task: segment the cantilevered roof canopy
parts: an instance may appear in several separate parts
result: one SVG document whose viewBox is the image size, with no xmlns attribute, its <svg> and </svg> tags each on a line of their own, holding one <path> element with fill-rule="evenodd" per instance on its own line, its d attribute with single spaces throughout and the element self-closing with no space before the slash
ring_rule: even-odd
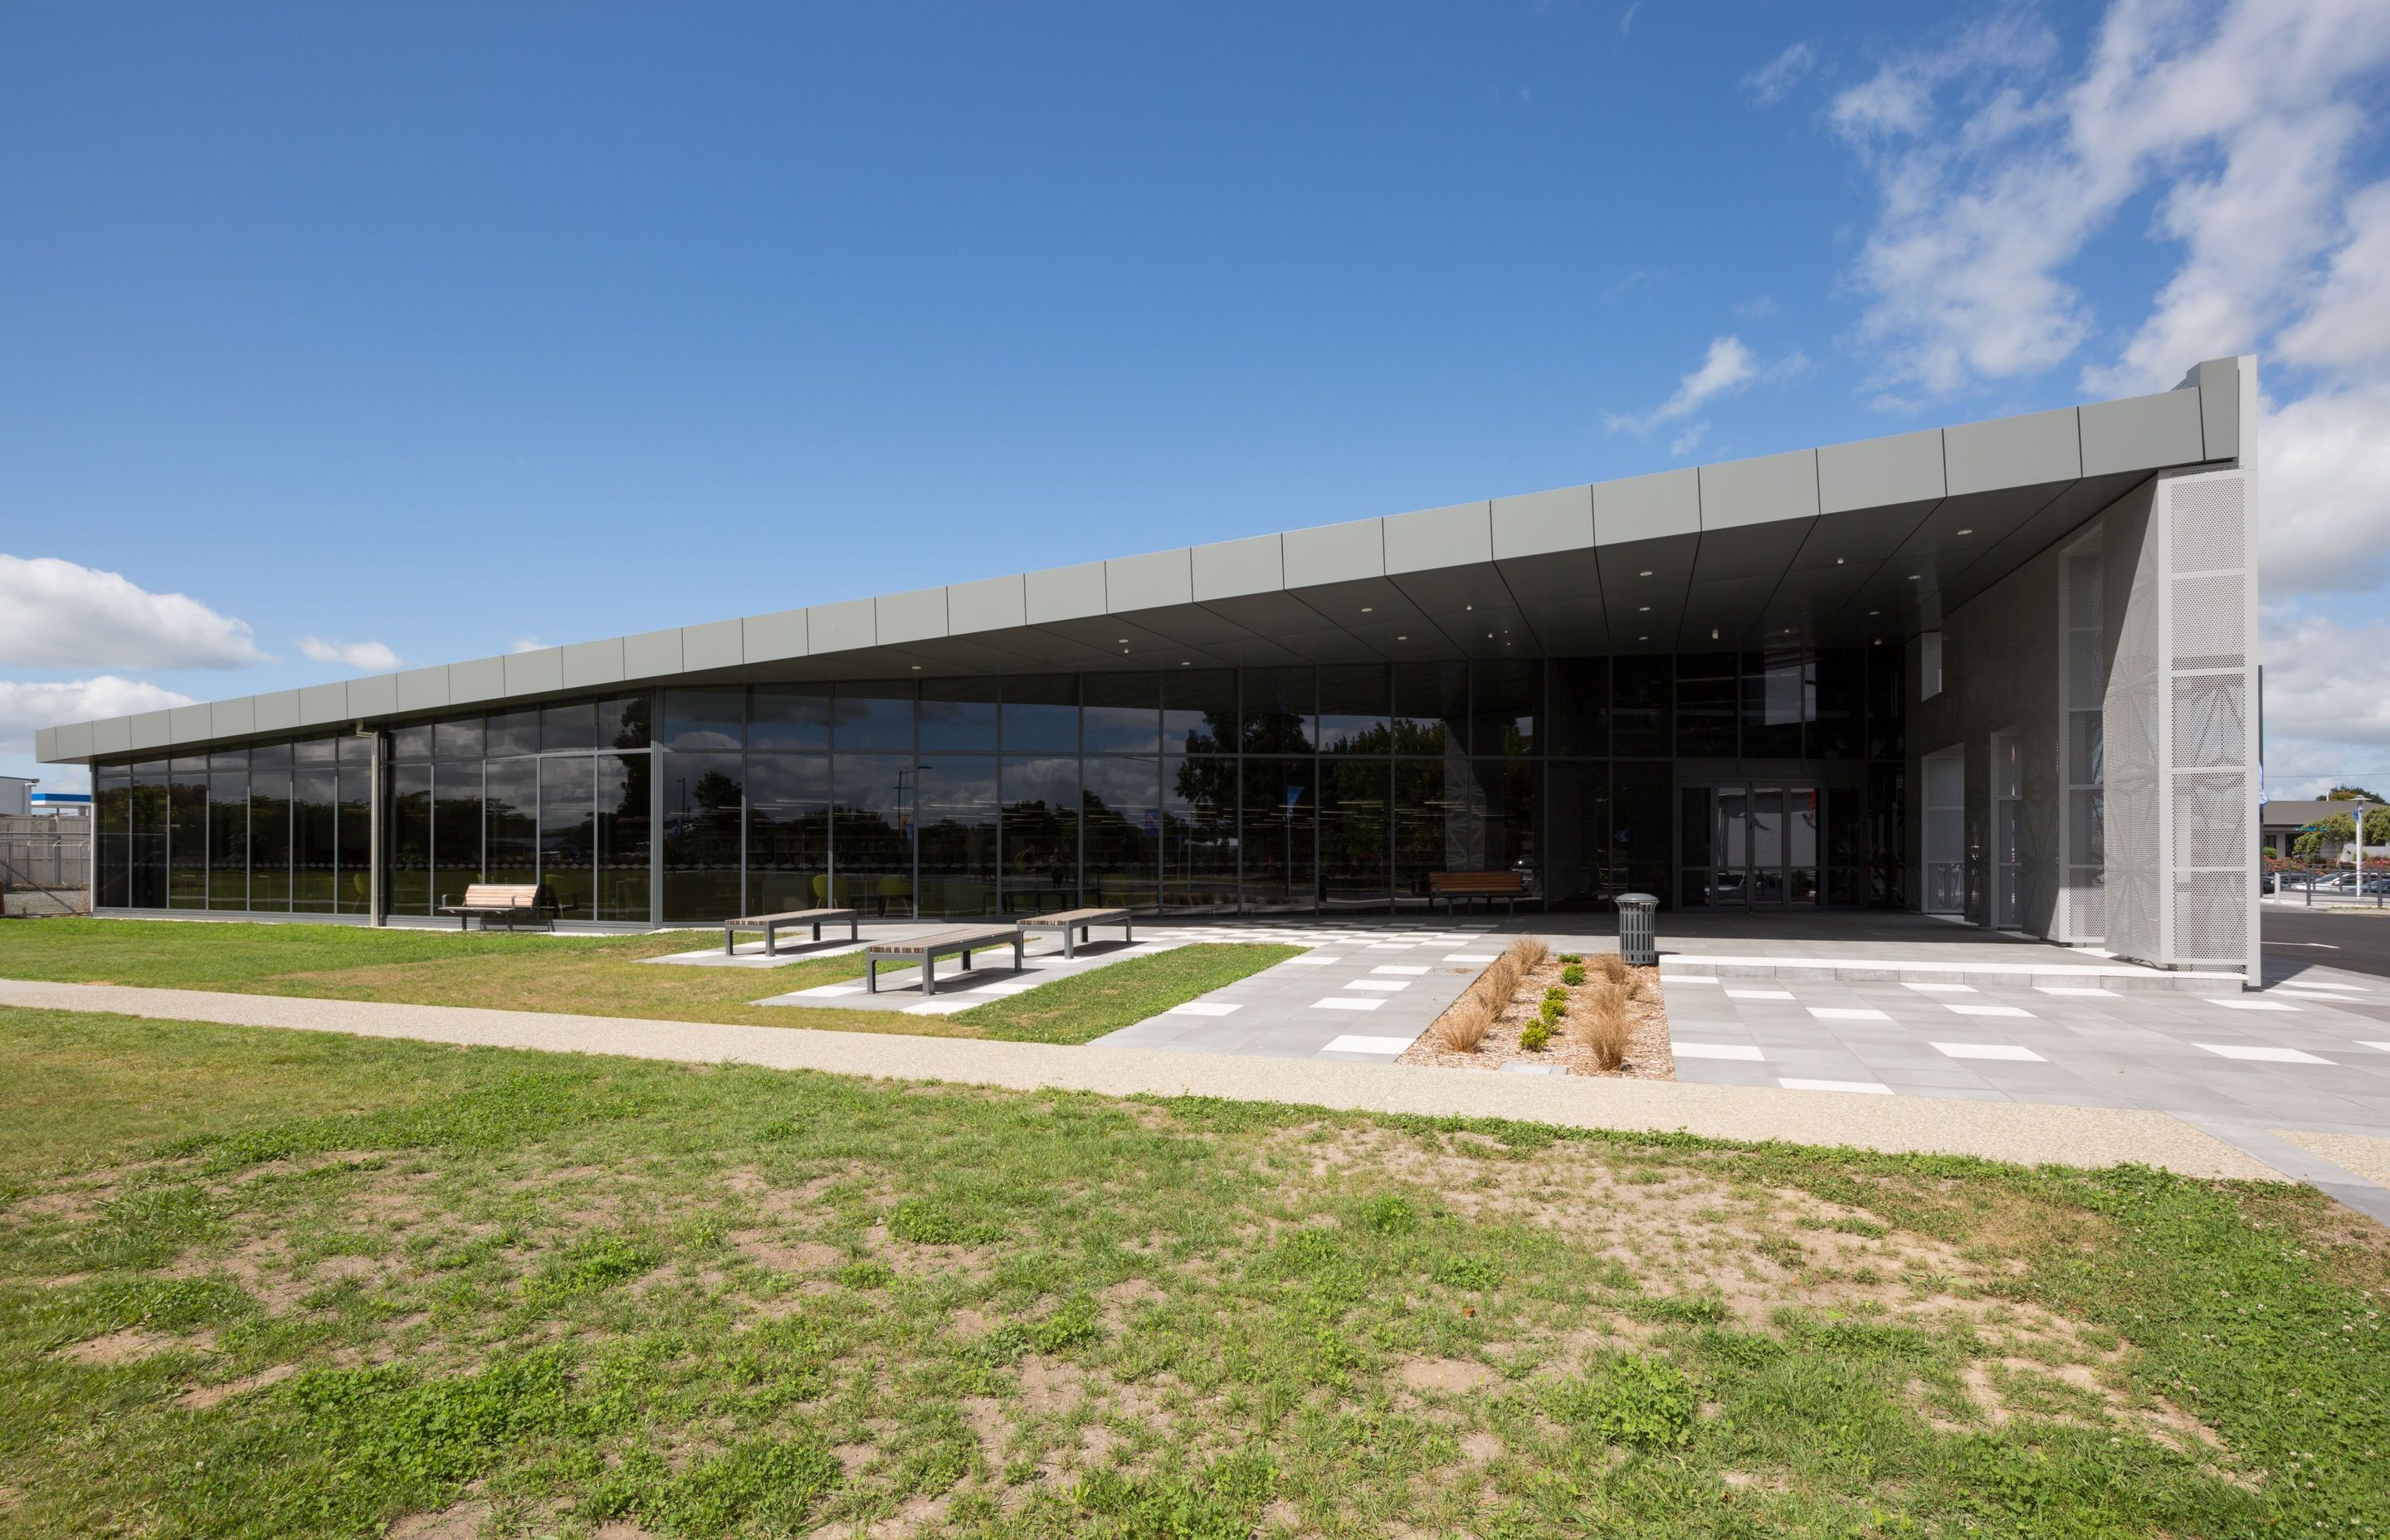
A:
<svg viewBox="0 0 2390 1540">
<path fill-rule="evenodd" d="M 52 764 L 263 737 L 671 678 L 789 680 L 1487 658 L 1852 644 L 1928 629 L 2156 470 L 2237 458 L 2241 443 L 2239 361 L 2202 363 L 2174 391 L 2074 408 L 655 632 L 41 730 L 36 757 Z"/>
</svg>

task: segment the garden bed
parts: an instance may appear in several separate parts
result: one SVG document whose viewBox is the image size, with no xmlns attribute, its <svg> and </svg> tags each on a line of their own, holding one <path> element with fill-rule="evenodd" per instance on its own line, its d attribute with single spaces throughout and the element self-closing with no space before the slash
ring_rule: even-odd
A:
<svg viewBox="0 0 2390 1540">
<path fill-rule="evenodd" d="M 1493 1072 L 1513 1063 L 1548 1068 L 1569 1074 L 1653 1080 L 1675 1079 L 1664 1004 L 1657 968 L 1627 968 L 1612 956 L 1550 954 L 1535 938 L 1521 938 L 1398 1059 L 1400 1062 Z M 1623 995 L 1624 1054 L 1614 1067 L 1604 1067 L 1596 1019 L 1603 987 L 1616 987 Z M 1530 1046 L 1530 1030 L 1543 1020 L 1543 1002 L 1553 990 L 1561 990 L 1563 1006 L 1540 1049 Z M 1497 1001 L 1490 998 L 1505 971 L 1516 972 L 1516 983 Z M 1472 1049 L 1465 1046 L 1480 1023 L 1483 1030 Z"/>
</svg>

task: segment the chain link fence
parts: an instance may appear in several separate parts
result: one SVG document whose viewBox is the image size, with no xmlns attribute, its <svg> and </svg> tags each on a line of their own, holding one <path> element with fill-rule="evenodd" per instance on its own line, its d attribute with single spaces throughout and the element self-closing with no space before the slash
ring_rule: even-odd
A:
<svg viewBox="0 0 2390 1540">
<path fill-rule="evenodd" d="M 7 917 L 78 914 L 88 912 L 92 820 L 87 817 L 0 815 L 0 892 Z"/>
</svg>

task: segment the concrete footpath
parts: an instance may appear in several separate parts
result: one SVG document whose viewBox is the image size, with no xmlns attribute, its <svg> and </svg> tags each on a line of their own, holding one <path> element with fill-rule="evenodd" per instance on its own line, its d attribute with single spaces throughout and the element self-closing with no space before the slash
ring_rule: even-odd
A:
<svg viewBox="0 0 2390 1540">
<path fill-rule="evenodd" d="M 1091 1051 L 1086 1047 L 155 989 L 0 980 L 0 1005 L 514 1048 L 608 1054 L 685 1062 L 728 1063 L 1019 1089 L 1060 1089 L 1109 1095 L 1201 1096 L 1409 1114 L 1501 1117 L 1570 1127 L 1689 1133 L 1712 1137 L 1977 1156 L 2007 1161 L 2098 1166 L 2138 1161 L 2197 1177 L 2295 1179 L 2177 1116 L 2145 1110 L 1957 1101 L 1728 1085 L 1512 1075 L 1377 1063 L 1210 1056 L 1137 1048 Z"/>
</svg>

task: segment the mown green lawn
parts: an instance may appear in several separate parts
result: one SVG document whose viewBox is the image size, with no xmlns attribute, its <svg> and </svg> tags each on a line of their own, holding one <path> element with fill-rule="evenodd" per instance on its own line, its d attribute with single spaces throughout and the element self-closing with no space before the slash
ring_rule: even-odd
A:
<svg viewBox="0 0 2390 1540">
<path fill-rule="evenodd" d="M 703 969 L 646 964 L 643 959 L 718 945 L 718 930 L 611 936 L 494 933 L 303 924 L 220 923 L 63 918 L 0 925 L 0 977 L 586 1014 L 945 1036 L 1008 1036 L 1081 1043 L 1282 961 L 1300 949 L 1259 944 L 1207 944 L 1138 957 L 952 1017 L 922 1017 L 894 1012 L 757 1006 L 755 999 L 860 977 L 864 964 L 857 954 L 804 960 L 774 969 Z"/>
<path fill-rule="evenodd" d="M 2390 1524 L 2390 1354 L 2383 1332 L 2390 1236 L 2302 1188 L 1634 1137 L 1185 1099 L 1125 1102 L 0 1009 L 0 1532 L 28 1535 L 590 1534 L 702 1536 L 874 1533 L 927 1535 L 2368 1536 Z"/>
</svg>

